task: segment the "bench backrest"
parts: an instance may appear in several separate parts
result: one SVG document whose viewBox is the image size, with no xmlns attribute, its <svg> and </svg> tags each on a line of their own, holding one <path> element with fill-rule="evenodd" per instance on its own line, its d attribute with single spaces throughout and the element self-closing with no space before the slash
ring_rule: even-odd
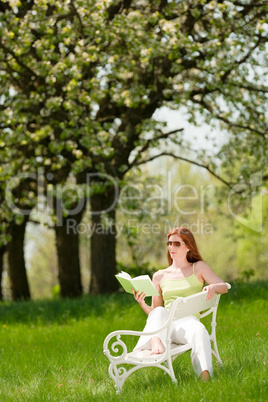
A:
<svg viewBox="0 0 268 402">
<path fill-rule="evenodd" d="M 173 302 L 170 308 L 170 319 L 171 321 L 182 318 L 187 316 L 196 314 L 197 313 L 204 312 L 209 309 L 213 309 L 210 311 L 212 312 L 214 308 L 217 308 L 220 299 L 220 295 L 215 293 L 212 299 L 208 301 L 206 300 L 207 296 L 207 292 L 200 292 L 193 295 L 186 297 L 180 297 Z"/>
</svg>

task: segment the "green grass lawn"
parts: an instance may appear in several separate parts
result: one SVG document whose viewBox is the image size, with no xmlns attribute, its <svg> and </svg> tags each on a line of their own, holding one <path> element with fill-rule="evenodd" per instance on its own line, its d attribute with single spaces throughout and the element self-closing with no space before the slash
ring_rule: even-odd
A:
<svg viewBox="0 0 268 402">
<path fill-rule="evenodd" d="M 268 391 L 267 325 L 268 317 L 267 301 L 268 295 L 267 283 L 252 283 L 250 284 L 234 285 L 227 295 L 222 296 L 218 312 L 217 338 L 219 351 L 224 364 L 223 369 L 214 364 L 214 378 L 208 383 L 203 383 L 195 378 L 191 365 L 190 351 L 178 357 L 174 363 L 178 384 L 174 385 L 169 377 L 161 370 L 153 368 L 145 368 L 134 373 L 126 382 L 120 395 L 116 395 L 114 385 L 108 374 L 109 361 L 103 354 L 103 341 L 108 333 L 117 329 L 142 329 L 147 318 L 130 295 L 125 293 L 103 296 L 86 296 L 77 300 L 58 300 L 0 304 L 0 401 L 188 401 L 268 401 Z"/>
</svg>

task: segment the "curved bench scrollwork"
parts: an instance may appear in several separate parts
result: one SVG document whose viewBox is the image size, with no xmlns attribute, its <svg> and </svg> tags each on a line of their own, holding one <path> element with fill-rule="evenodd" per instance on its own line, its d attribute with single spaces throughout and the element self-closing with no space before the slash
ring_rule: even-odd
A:
<svg viewBox="0 0 268 402">
<path fill-rule="evenodd" d="M 116 336 L 115 335 L 109 340 L 110 348 L 108 347 L 106 353 L 110 355 L 110 358 L 115 359 L 124 359 L 127 353 L 127 347 L 126 345 L 121 338 L 120 334 L 116 335 Z M 114 337 L 117 337 L 116 338 L 116 341 L 115 339 L 111 345 L 111 343 Z"/>
</svg>

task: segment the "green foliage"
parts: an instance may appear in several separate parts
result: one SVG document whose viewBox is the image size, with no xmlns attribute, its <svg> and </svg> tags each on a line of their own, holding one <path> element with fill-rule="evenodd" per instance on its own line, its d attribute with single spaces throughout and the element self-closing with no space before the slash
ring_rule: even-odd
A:
<svg viewBox="0 0 268 402">
<path fill-rule="evenodd" d="M 117 271 L 125 270 L 133 276 L 144 274 L 152 275 L 155 271 L 167 266 L 166 249 L 165 241 L 167 232 L 174 225 L 187 224 L 194 230 L 201 253 L 205 260 L 220 277 L 227 281 L 241 281 L 267 279 L 267 257 L 266 196 L 263 197 L 263 228 L 261 232 L 255 232 L 238 223 L 230 214 L 227 207 L 228 196 L 222 198 L 219 206 L 216 191 L 219 183 L 189 165 L 164 159 L 161 164 L 157 163 L 127 175 L 124 182 L 127 190 L 120 194 L 124 196 L 117 209 Z M 52 290 L 57 283 L 57 265 L 54 232 L 50 229 L 40 228 L 36 225 L 29 224 L 26 233 L 26 263 L 31 292 L 34 298 L 51 298 Z M 90 275 L 89 268 L 90 216 L 85 214 L 80 234 L 80 253 L 83 289 L 87 290 Z M 126 197 L 128 188 L 134 192 L 130 195 L 137 197 L 130 200 L 128 204 Z M 177 192 L 185 184 L 193 188 L 187 187 L 188 193 Z M 182 211 L 191 212 L 192 215 L 179 214 L 175 204 Z M 194 196 L 193 189 L 197 195 L 196 199 L 189 200 L 183 197 Z M 176 204 L 169 201 L 169 196 L 176 197 Z M 9 298 L 5 284 L 4 294 L 5 298 Z M 169 213 L 168 205 L 173 205 Z M 157 176 L 152 176 L 157 170 Z M 250 275 L 253 269 L 255 275 Z"/>
<path fill-rule="evenodd" d="M 216 194 L 218 183 L 208 175 L 186 163 L 173 161 L 166 158 L 146 169 L 142 169 L 141 176 L 134 171 L 126 176 L 125 184 L 127 189 L 129 184 L 136 198 L 132 200 L 135 205 L 134 209 L 124 209 L 120 202 L 117 211 L 118 242 L 117 251 L 118 259 L 121 265 L 126 267 L 137 266 L 143 269 L 144 265 L 148 265 L 148 271 L 154 272 L 156 270 L 167 266 L 166 245 L 166 235 L 173 227 L 188 226 L 194 234 L 203 257 L 220 276 L 226 280 L 234 279 L 237 273 L 237 268 L 234 262 L 237 244 L 233 240 L 233 220 L 227 209 L 227 197 L 222 200 L 223 205 L 219 206 Z M 157 170 L 157 176 L 153 175 Z"/>
<path fill-rule="evenodd" d="M 25 401 L 58 400 L 101 401 L 141 401 L 145 399 L 149 401 L 163 400 L 172 402 L 178 398 L 182 401 L 200 401 L 200 394 L 204 400 L 249 401 L 263 401 L 267 399 L 267 324 L 264 319 L 264 313 L 267 300 L 267 282 L 258 282 L 249 284 L 233 285 L 227 295 L 221 297 L 218 313 L 217 340 L 220 354 L 224 364 L 224 369 L 217 367 L 214 360 L 214 378 L 208 383 L 203 383 L 196 380 L 191 364 L 189 352 L 180 356 L 174 362 L 175 373 L 178 380 L 178 386 L 173 385 L 170 379 L 162 370 L 146 368 L 135 373 L 126 381 L 121 395 L 116 395 L 114 385 L 108 374 L 109 362 L 103 354 L 102 343 L 108 333 L 117 329 L 143 329 L 146 317 L 131 295 L 125 293 L 93 297 L 88 296 L 75 300 L 61 300 L 0 304 L 1 327 L 1 351 L 2 361 L 0 369 L 1 380 L 0 399 L 7 401 L 21 400 Z"/>
<path fill-rule="evenodd" d="M 219 2 L 211 1 L 112 1 L 74 0 L 52 1 L 37 0 L 33 1 L 5 1 L 0 4 L 0 176 L 0 244 L 7 244 L 9 222 L 15 219 L 20 223 L 24 215 L 13 205 L 30 210 L 41 200 L 38 194 L 37 171 L 41 166 L 44 176 L 44 196 L 48 201 L 54 196 L 63 202 L 62 215 L 67 216 L 69 210 L 86 195 L 85 186 L 76 192 L 78 183 L 86 184 L 86 174 L 103 174 L 113 178 L 118 185 L 131 169 L 163 155 L 171 155 L 204 167 L 228 184 L 235 185 L 242 177 L 251 191 L 250 180 L 252 172 L 262 171 L 263 182 L 267 180 L 266 162 L 267 148 L 267 126 L 265 115 L 267 108 L 267 19 L 268 5 L 262 1 Z M 181 127 L 168 132 L 165 123 L 158 122 L 154 112 L 164 105 L 177 109 L 185 106 L 190 123 L 199 124 L 205 121 L 212 125 L 218 120 L 228 132 L 224 145 L 215 156 L 204 150 L 192 154 L 184 140 Z M 133 259 L 136 266 L 144 258 L 135 250 Z M 128 243 L 133 243 L 138 233 L 135 229 L 129 234 Z M 6 199 L 5 189 L 12 184 L 11 201 Z M 104 191 L 105 186 L 99 184 L 90 191 Z M 191 199 L 188 205 L 194 208 L 196 201 Z M 163 241 L 163 234 L 158 233 L 158 242 Z M 146 254 L 153 246 L 149 241 Z M 70 184 L 69 190 L 63 186 Z M 154 199 L 154 207 L 159 206 Z"/>
<path fill-rule="evenodd" d="M 260 279 L 262 278 L 266 278 L 267 274 L 268 255 L 267 251 L 268 231 L 268 195 L 264 189 L 262 194 L 254 197 L 258 202 L 259 213 L 256 215 L 252 207 L 247 209 L 246 217 L 251 224 L 249 227 L 236 223 L 235 228 L 235 234 L 238 240 L 237 254 L 236 258 L 240 280 L 249 280 L 251 277 Z M 258 230 L 252 230 L 252 227 L 260 228 Z"/>
<path fill-rule="evenodd" d="M 254 146 L 251 160 L 262 163 L 267 129 L 264 118 L 267 102 L 265 57 L 267 37 L 266 20 L 268 7 L 263 2 L 255 4 L 207 1 L 132 2 L 83 0 L 46 2 L 39 0 L 34 2 L 4 2 L 0 9 L 1 31 L 0 61 L 2 66 L 0 78 L 1 120 L 1 146 L 3 161 L 11 160 L 10 172 L 27 171 L 40 164 L 46 166 L 46 170 L 56 172 L 63 168 L 76 174 L 83 171 L 101 171 L 121 178 L 132 167 L 149 159 L 148 150 L 153 147 L 160 148 L 168 138 L 178 145 L 180 138 L 178 131 L 168 135 L 160 130 L 164 127 L 152 117 L 155 110 L 166 103 L 177 109 L 184 105 L 188 108 L 190 120 L 197 123 L 197 115 L 202 114 L 209 122 L 217 118 L 234 133 L 235 150 L 240 149 L 243 141 L 246 155 L 248 150 L 248 140 Z M 227 160 L 234 156 L 224 147 L 222 153 Z M 184 157 L 181 151 L 178 156 Z"/>
<path fill-rule="evenodd" d="M 57 254 L 55 240 L 55 234 L 54 230 L 45 226 L 37 225 L 30 222 L 27 226 L 25 240 L 25 254 L 28 280 L 31 291 L 32 299 L 35 300 L 55 298 L 59 297 L 60 293 L 60 287 L 58 283 L 58 267 Z M 89 278 L 90 273 L 89 268 L 89 249 L 88 245 L 89 241 L 83 232 L 81 236 L 80 247 L 80 258 L 82 282 L 82 286 L 85 292 L 88 288 Z M 8 292 L 10 285 L 5 281 L 2 286 L 5 300 L 9 300 L 10 296 Z"/>
<path fill-rule="evenodd" d="M 26 230 L 25 243 L 25 254 L 26 258 L 27 274 L 33 299 L 42 299 L 54 297 L 59 295 L 58 276 L 56 248 L 55 245 L 55 237 L 54 230 L 50 230 L 45 227 L 41 227 L 30 222 Z"/>
</svg>

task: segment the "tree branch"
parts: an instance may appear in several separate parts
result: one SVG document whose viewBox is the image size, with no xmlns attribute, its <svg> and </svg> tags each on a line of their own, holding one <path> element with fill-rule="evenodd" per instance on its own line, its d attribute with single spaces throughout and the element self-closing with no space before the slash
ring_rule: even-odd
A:
<svg viewBox="0 0 268 402">
<path fill-rule="evenodd" d="M 246 125 L 235 123 L 228 119 L 224 117 L 219 114 L 215 113 L 209 105 L 202 99 L 201 101 L 194 99 L 192 99 L 193 102 L 199 104 L 207 110 L 208 110 L 211 115 L 215 118 L 221 121 L 222 121 L 230 127 L 237 128 L 250 131 L 261 136 L 261 137 L 266 138 L 266 137 L 268 133 L 266 132 L 260 132 L 262 131 L 255 129 L 257 128 L 252 128 L 248 125 Z"/>
<path fill-rule="evenodd" d="M 109 21 L 113 20 L 113 19 L 116 15 L 117 14 L 121 14 L 124 9 L 128 9 L 131 5 L 132 0 L 122 0 L 117 3 L 118 4 L 113 4 L 111 5 L 107 8 L 108 18 Z"/>
<path fill-rule="evenodd" d="M 84 27 L 80 16 L 79 13 L 76 8 L 74 4 L 73 0 L 70 0 L 71 4 L 72 7 L 74 12 L 78 19 L 80 25 L 82 37 L 85 38 L 84 31 Z"/>
<path fill-rule="evenodd" d="M 234 82 L 231 83 L 232 86 L 248 90 L 248 91 L 257 92 L 257 93 L 259 92 L 268 93 L 268 88 L 263 87 L 263 88 L 255 86 L 254 88 L 254 86 L 241 84 Z"/>
<path fill-rule="evenodd" d="M 212 175 L 228 187 L 231 188 L 234 184 L 234 183 L 226 181 L 224 178 L 217 174 L 214 170 L 210 168 L 208 164 L 203 164 L 195 161 L 175 154 L 171 152 L 161 152 L 160 154 L 150 157 L 145 160 L 136 163 L 134 166 L 138 166 L 147 163 L 156 159 L 163 156 L 170 156 L 174 158 L 191 164 L 205 169 Z M 132 164 L 131 169 L 133 166 Z"/>
<path fill-rule="evenodd" d="M 184 130 L 182 127 L 181 129 L 177 129 L 164 133 L 160 130 L 155 130 L 160 133 L 159 135 L 151 139 L 146 140 L 145 144 L 143 146 L 138 152 L 137 156 L 129 166 L 130 166 L 131 169 L 133 166 L 137 166 L 139 157 L 143 152 L 147 151 L 150 147 L 152 142 L 158 141 L 164 139 L 166 139 L 173 134 L 175 134 Z"/>
</svg>

